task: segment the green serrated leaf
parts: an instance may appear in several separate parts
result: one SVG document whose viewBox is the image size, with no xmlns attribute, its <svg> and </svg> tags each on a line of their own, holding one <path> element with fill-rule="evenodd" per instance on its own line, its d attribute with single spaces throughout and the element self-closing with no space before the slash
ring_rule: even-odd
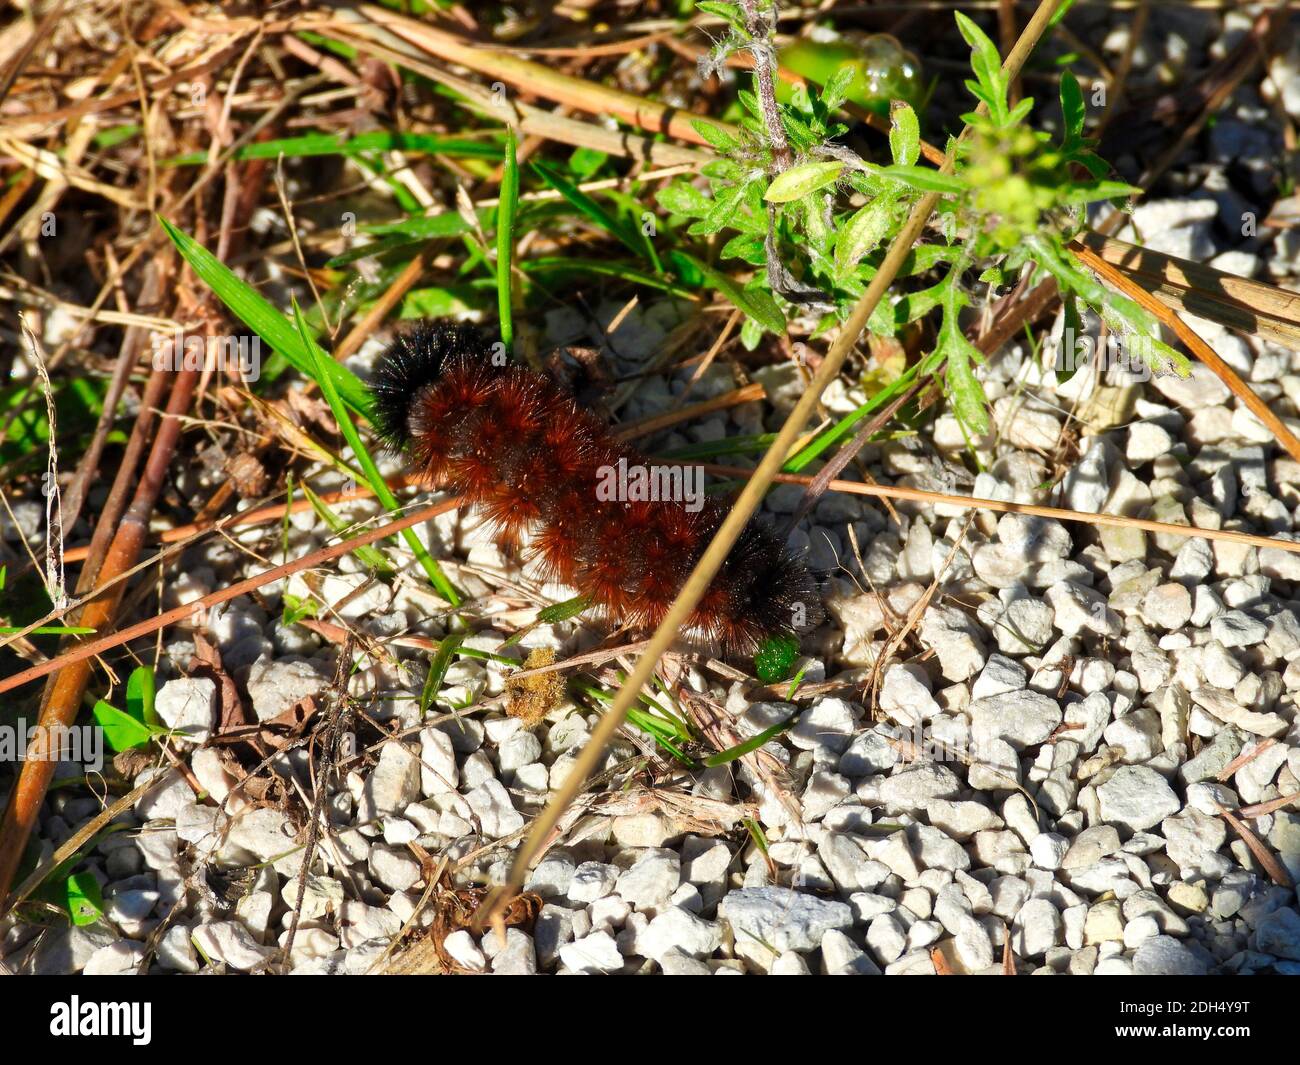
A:
<svg viewBox="0 0 1300 1065">
<path fill-rule="evenodd" d="M 677 181 L 659 190 L 656 196 L 656 201 L 661 208 L 670 213 L 689 217 L 703 217 L 713 208 L 713 200 L 703 194 L 699 189 L 685 181 Z"/>
<path fill-rule="evenodd" d="M 855 212 L 841 228 L 835 242 L 834 257 L 837 268 L 842 272 L 853 267 L 876 247 L 891 233 L 895 201 L 893 197 L 882 195 Z"/>
<path fill-rule="evenodd" d="M 844 168 L 844 164 L 837 161 L 824 161 L 807 163 L 791 167 L 781 173 L 770 183 L 763 197 L 767 202 L 786 203 L 801 199 L 811 193 L 836 181 Z"/>
<path fill-rule="evenodd" d="M 1063 118 L 1063 124 L 1067 142 L 1075 142 L 1081 139 L 1086 119 L 1086 110 L 1082 89 L 1075 75 L 1066 69 L 1061 75 L 1059 91 Z"/>
<path fill-rule="evenodd" d="M 742 147 L 742 142 L 733 132 L 715 123 L 705 120 L 693 120 L 691 125 L 714 149 L 723 154 L 730 154 Z"/>
<path fill-rule="evenodd" d="M 917 162 L 920 152 L 920 131 L 918 118 L 910 105 L 900 100 L 896 100 L 891 103 L 891 125 L 889 137 L 892 158 L 895 164 L 911 166 Z"/>
<path fill-rule="evenodd" d="M 934 192 L 946 195 L 956 195 L 965 192 L 968 187 L 965 181 L 956 175 L 943 174 L 933 169 L 912 165 L 894 165 L 880 169 L 879 173 L 923 192 Z"/>
<path fill-rule="evenodd" d="M 828 78 L 822 90 L 821 99 L 824 106 L 830 111 L 838 109 L 848 97 L 859 71 L 858 67 L 851 63 L 845 63 L 837 68 L 835 72 Z"/>
<path fill-rule="evenodd" d="M 752 318 L 747 316 L 742 324 L 739 335 L 742 345 L 746 351 L 755 351 L 764 333 L 763 327 Z"/>
<path fill-rule="evenodd" d="M 742 14 L 738 7 L 734 4 L 722 2 L 718 0 L 697 0 L 695 7 L 698 12 L 710 14 L 723 19 L 739 34 L 743 35 L 745 39 L 749 38 Z"/>
<path fill-rule="evenodd" d="M 723 247 L 719 253 L 720 258 L 738 258 L 752 265 L 762 265 L 765 261 L 764 239 L 745 233 L 741 233 L 731 238 Z"/>
<path fill-rule="evenodd" d="M 958 11 L 954 14 L 961 34 L 972 49 L 971 64 L 982 92 L 976 94 L 988 105 L 991 118 L 999 125 L 1005 124 L 1007 85 L 1001 70 L 1002 62 L 1000 54 L 995 44 L 969 17 Z"/>
<path fill-rule="evenodd" d="M 983 435 L 989 431 L 988 403 L 982 385 L 975 376 L 973 366 L 984 359 L 982 355 L 966 338 L 959 323 L 960 309 L 968 303 L 957 283 L 957 271 L 950 275 L 943 296 L 944 314 L 936 349 L 946 362 L 946 383 L 954 414 L 972 435 Z"/>
<path fill-rule="evenodd" d="M 1102 180 L 1086 183 L 1077 183 L 1064 192 L 1060 200 L 1065 204 L 1079 205 L 1122 197 L 1126 198 L 1143 192 L 1140 188 L 1123 182 Z"/>
</svg>

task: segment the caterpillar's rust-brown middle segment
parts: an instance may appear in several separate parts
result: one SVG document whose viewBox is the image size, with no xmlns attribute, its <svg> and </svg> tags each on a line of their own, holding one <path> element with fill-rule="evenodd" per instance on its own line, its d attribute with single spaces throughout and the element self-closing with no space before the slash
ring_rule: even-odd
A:
<svg viewBox="0 0 1300 1065">
<path fill-rule="evenodd" d="M 414 465 L 432 484 L 460 494 L 480 506 L 503 543 L 518 543 L 524 531 L 533 533 L 529 550 L 540 556 L 547 578 L 571 586 L 614 622 L 650 630 L 658 625 L 727 512 L 724 504 L 708 499 L 694 512 L 682 500 L 624 501 L 598 498 L 602 468 L 653 465 L 645 456 L 614 438 L 608 428 L 547 376 L 504 361 L 477 328 L 430 321 L 399 338 L 383 356 L 373 392 L 377 425 L 392 445 L 408 446 Z M 793 631 L 802 616 L 814 622 L 821 611 L 814 584 L 806 571 L 765 525 L 751 520 L 692 615 L 689 634 L 734 655 L 754 651 L 767 636 Z"/>
</svg>

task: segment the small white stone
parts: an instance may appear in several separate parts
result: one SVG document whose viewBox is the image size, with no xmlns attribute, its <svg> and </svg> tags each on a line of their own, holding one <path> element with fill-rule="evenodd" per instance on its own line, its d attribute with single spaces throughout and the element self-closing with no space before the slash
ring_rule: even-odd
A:
<svg viewBox="0 0 1300 1065">
<path fill-rule="evenodd" d="M 420 797 L 421 768 L 419 759 L 400 742 L 392 741 L 382 745 L 377 763 L 366 779 L 358 808 L 358 819 L 362 822 L 375 821 L 389 814 L 399 813 L 408 805 Z"/>
<path fill-rule="evenodd" d="M 821 698 L 808 710 L 803 713 L 795 726 L 787 734 L 792 745 L 807 750 L 822 748 L 836 752 L 843 752 L 849 743 L 856 726 L 856 721 L 852 706 L 840 698 Z"/>
<path fill-rule="evenodd" d="M 487 968 L 487 961 L 481 949 L 467 930 L 462 929 L 453 932 L 446 936 L 443 943 L 445 951 L 452 959 L 465 968 L 479 973 Z"/>
<path fill-rule="evenodd" d="M 1174 440 L 1170 433 L 1158 423 L 1146 421 L 1139 421 L 1130 426 L 1126 451 L 1126 458 L 1130 466 L 1134 468 L 1168 453 L 1173 446 Z"/>
<path fill-rule="evenodd" d="M 976 745 L 981 747 L 987 739 L 1003 739 L 1017 749 L 1045 742 L 1062 720 L 1062 710 L 1055 700 L 1036 691 L 1024 689 L 973 701 L 968 711 L 972 724 L 972 732 Z"/>
<path fill-rule="evenodd" d="M 645 851 L 632 866 L 621 873 L 616 883 L 616 891 L 636 909 L 654 908 L 664 904 L 680 884 L 681 876 L 680 856 L 673 850 L 653 848 Z"/>
<path fill-rule="evenodd" d="M 405 891 L 413 887 L 420 881 L 422 874 L 420 863 L 408 853 L 399 851 L 387 846 L 373 846 L 370 852 L 368 867 L 373 879 L 391 891 Z"/>
<path fill-rule="evenodd" d="M 423 796 L 430 797 L 455 791 L 459 781 L 459 772 L 451 736 L 439 729 L 425 728 L 419 733 L 421 745 L 420 786 Z"/>
<path fill-rule="evenodd" d="M 975 676 L 983 667 L 987 659 L 984 645 L 970 619 L 964 614 L 952 608 L 933 606 L 925 613 L 921 626 L 920 639 L 926 648 L 934 651 L 939 660 L 942 675 L 951 682 L 961 682 Z"/>
<path fill-rule="evenodd" d="M 879 697 L 879 707 L 894 720 L 905 726 L 918 725 L 932 718 L 941 711 L 931 692 L 929 678 L 922 668 L 913 664 L 894 664 L 886 670 Z"/>
<path fill-rule="evenodd" d="M 1023 666 L 1002 654 L 992 654 L 983 669 L 972 685 L 970 693 L 972 701 L 983 699 L 1023 689 L 1026 683 L 1027 673 Z"/>
<path fill-rule="evenodd" d="M 155 708 L 159 717 L 169 728 L 177 731 L 181 738 L 199 744 L 206 743 L 217 720 L 217 691 L 215 681 L 205 677 L 183 677 L 168 681 L 156 692 Z"/>
<path fill-rule="evenodd" d="M 826 932 L 822 939 L 821 948 L 823 971 L 828 975 L 879 975 L 880 971 L 867 955 L 842 932 L 837 930 L 831 930 Z"/>
<path fill-rule="evenodd" d="M 1042 869 L 1053 870 L 1060 868 L 1062 861 L 1070 846 L 1069 840 L 1057 833 L 1051 832 L 1040 832 L 1031 839 L 1029 846 L 1031 857 L 1035 865 Z"/>
<path fill-rule="evenodd" d="M 1192 597 L 1187 588 L 1177 583 L 1167 583 L 1151 589 L 1144 598 L 1142 605 L 1142 618 L 1151 626 L 1169 631 L 1173 631 L 1181 628 L 1188 623 L 1192 615 Z"/>
<path fill-rule="evenodd" d="M 542 754 L 541 742 L 530 732 L 518 732 L 502 743 L 498 749 L 498 760 L 502 772 L 514 772 L 526 765 L 537 762 Z"/>
<path fill-rule="evenodd" d="M 976 973 L 991 967 L 994 961 L 993 945 L 983 924 L 972 915 L 963 915 L 959 920 L 955 941 L 957 955 L 968 972 Z"/>
<path fill-rule="evenodd" d="M 86 962 L 83 972 L 86 976 L 103 975 L 111 976 L 126 975 L 136 975 L 145 953 L 143 944 L 127 940 L 120 940 L 96 950 Z"/>
<path fill-rule="evenodd" d="M 593 929 L 613 932 L 624 924 L 632 913 L 632 907 L 620 896 L 615 894 L 605 896 L 590 905 L 589 912 Z"/>
<path fill-rule="evenodd" d="M 785 951 L 773 963 L 769 972 L 773 975 L 810 975 L 810 971 L 802 956 L 792 951 Z"/>
<path fill-rule="evenodd" d="M 721 941 L 721 929 L 717 922 L 704 920 L 674 905 L 655 916 L 637 939 L 640 954 L 659 962 L 668 950 L 675 948 L 697 958 L 707 957 L 719 948 Z"/>
<path fill-rule="evenodd" d="M 593 861 L 582 862 L 574 871 L 566 895 L 571 901 L 588 904 L 611 893 L 614 889 L 619 873 L 618 867 L 612 865 Z"/>
<path fill-rule="evenodd" d="M 883 965 L 889 964 L 901 957 L 908 945 L 907 934 L 899 919 L 892 913 L 885 913 L 874 918 L 868 926 L 865 939 L 868 947 L 878 962 Z"/>
<path fill-rule="evenodd" d="M 465 795 L 464 799 L 477 818 L 483 835 L 490 838 L 500 838 L 520 830 L 525 823 L 523 816 L 515 810 L 509 794 L 503 785 L 493 777 Z"/>
<path fill-rule="evenodd" d="M 533 941 L 526 933 L 516 928 L 507 928 L 506 933 L 506 944 L 493 955 L 491 963 L 492 971 L 499 975 L 535 975 L 538 970 L 536 951 Z"/>
<path fill-rule="evenodd" d="M 1033 958 L 1041 956 L 1060 942 L 1063 929 L 1060 912 L 1046 898 L 1031 898 L 1022 907 L 1012 923 L 1013 949 L 1023 957 Z"/>
<path fill-rule="evenodd" d="M 316 665 L 307 660 L 290 657 L 274 659 L 264 655 L 252 665 L 246 685 L 254 713 L 259 721 L 266 721 L 278 716 L 305 698 L 318 694 L 331 681 Z"/>
<path fill-rule="evenodd" d="M 1122 766 L 1097 791 L 1103 821 L 1119 825 L 1135 832 L 1150 828 L 1181 808 L 1181 803 L 1163 776 L 1147 766 Z"/>
<path fill-rule="evenodd" d="M 971 801 L 955 801 L 947 799 L 932 799 L 924 806 L 931 825 L 941 830 L 956 840 L 964 840 L 980 831 L 1002 827 L 1002 820 L 984 804 Z"/>
<path fill-rule="evenodd" d="M 340 908 L 339 917 L 340 940 L 343 948 L 350 949 L 375 940 L 386 944 L 401 931 L 402 921 L 397 914 L 388 908 L 373 906 L 354 900 L 346 900 Z"/>
<path fill-rule="evenodd" d="M 1044 597 L 1053 610 L 1055 627 L 1068 637 L 1088 631 L 1101 636 L 1118 637 L 1122 632 L 1122 623 L 1117 614 L 1109 608 L 1105 599 L 1093 590 L 1069 581 L 1065 581 L 1053 585 L 1044 592 Z"/>
<path fill-rule="evenodd" d="M 946 766 L 931 762 L 920 762 L 904 765 L 879 784 L 879 799 L 883 805 L 901 810 L 923 809 L 933 799 L 953 798 L 962 790 L 961 782 L 954 772 Z"/>
<path fill-rule="evenodd" d="M 560 947 L 559 954 L 562 964 L 568 969 L 579 973 L 598 974 L 614 972 L 622 968 L 624 961 L 613 936 L 605 931 L 596 931 L 578 940 Z"/>
<path fill-rule="evenodd" d="M 1252 646 L 1263 642 L 1268 634 L 1267 625 L 1239 610 L 1232 610 L 1215 617 L 1210 623 L 1211 634 L 1226 648 L 1243 647 Z"/>
<path fill-rule="evenodd" d="M 215 961 L 225 962 L 229 967 L 238 971 L 248 972 L 264 963 L 276 953 L 276 948 L 261 946 L 246 927 L 238 921 L 225 921 L 199 925 L 193 932 L 193 939 L 203 954 Z"/>
<path fill-rule="evenodd" d="M 185 973 L 195 973 L 200 969 L 194 947 L 191 941 L 189 928 L 182 925 L 171 925 L 163 934 L 158 944 L 156 958 L 162 968 Z"/>
<path fill-rule="evenodd" d="M 779 953 L 790 950 L 804 952 L 818 947 L 828 929 L 847 929 L 853 925 L 853 911 L 847 904 L 779 887 L 756 887 L 733 890 L 724 897 L 718 907 L 718 918 L 731 926 L 737 954 L 752 958 L 764 966 L 772 964 L 773 950 Z"/>
</svg>

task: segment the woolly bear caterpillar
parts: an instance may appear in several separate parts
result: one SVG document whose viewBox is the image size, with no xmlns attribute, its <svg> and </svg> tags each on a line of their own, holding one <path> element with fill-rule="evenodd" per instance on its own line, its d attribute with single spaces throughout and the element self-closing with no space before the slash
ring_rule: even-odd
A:
<svg viewBox="0 0 1300 1065">
<path fill-rule="evenodd" d="M 464 496 L 480 507 L 503 545 L 517 545 L 524 530 L 534 534 L 529 550 L 539 556 L 547 579 L 574 587 L 610 622 L 648 630 L 658 625 L 726 514 L 726 505 L 714 499 L 608 498 L 609 471 L 653 466 L 645 456 L 617 440 L 605 425 L 547 376 L 504 359 L 504 349 L 470 325 L 428 320 L 397 338 L 381 358 L 372 390 L 376 427 L 390 448 L 407 451 L 418 472 L 432 484 Z M 685 635 L 734 656 L 754 652 L 770 637 L 789 637 L 819 621 L 822 609 L 815 584 L 803 565 L 764 523 L 751 519 L 694 611 Z"/>
</svg>

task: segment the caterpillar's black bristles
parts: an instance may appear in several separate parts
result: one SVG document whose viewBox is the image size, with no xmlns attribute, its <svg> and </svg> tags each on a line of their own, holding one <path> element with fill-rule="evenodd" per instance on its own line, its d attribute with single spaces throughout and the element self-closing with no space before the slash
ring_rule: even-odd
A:
<svg viewBox="0 0 1300 1065">
<path fill-rule="evenodd" d="M 410 417 L 414 403 L 422 390 L 438 381 L 451 360 L 463 358 L 489 358 L 491 343 L 486 333 L 475 325 L 437 320 L 427 320 L 418 323 L 398 336 L 379 358 L 371 388 L 376 432 L 393 451 L 403 450 L 411 440 Z"/>
</svg>

